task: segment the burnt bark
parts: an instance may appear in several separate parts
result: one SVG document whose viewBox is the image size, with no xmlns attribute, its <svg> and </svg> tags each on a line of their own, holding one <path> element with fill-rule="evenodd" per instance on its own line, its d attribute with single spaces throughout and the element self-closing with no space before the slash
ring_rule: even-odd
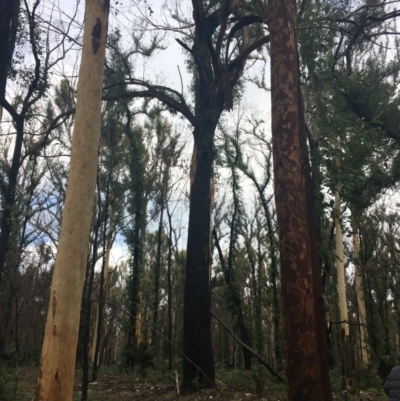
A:
<svg viewBox="0 0 400 401">
<path fill-rule="evenodd" d="M 16 128 L 16 138 L 13 155 L 11 166 L 8 175 L 8 184 L 5 190 L 2 219 L 1 220 L 0 247 L 0 281 L 1 283 L 4 272 L 6 261 L 7 252 L 9 248 L 9 244 L 12 228 L 12 213 L 15 202 L 15 194 L 19 169 L 20 165 L 20 161 L 23 143 L 24 129 L 24 119 L 19 116 L 15 116 Z"/>
<path fill-rule="evenodd" d="M 325 388 L 325 365 L 321 363 L 319 352 L 323 350 L 318 326 L 320 319 L 316 315 L 319 310 L 321 293 L 317 290 L 321 282 L 320 272 L 317 271 L 315 229 L 310 208 L 310 198 L 307 194 L 309 179 L 304 152 L 304 134 L 301 138 L 304 122 L 299 81 L 299 67 L 296 34 L 296 18 L 294 4 L 291 0 L 270 0 L 271 65 L 272 125 L 275 195 L 279 231 L 281 263 L 282 314 L 284 334 L 284 345 L 286 353 L 286 374 L 289 386 L 289 400 L 307 400 L 314 401 L 329 400 L 329 389 Z M 325 342 L 325 328 L 323 326 Z"/>
<path fill-rule="evenodd" d="M 20 0 L 0 0 L 0 53 L 2 56 L 0 59 L 0 107 L 5 96 L 7 77 L 11 66 L 11 62 L 14 51 L 18 23 L 18 19 L 20 7 Z"/>
<path fill-rule="evenodd" d="M 210 277 L 211 271 L 211 223 L 210 219 L 211 213 L 211 204 L 213 197 L 213 186 L 214 134 L 218 119 L 209 120 L 205 119 L 194 128 L 194 148 L 192 157 L 191 174 L 190 208 L 188 234 L 186 269 L 185 277 L 184 302 L 183 352 L 202 370 L 200 371 L 191 363 L 187 359 L 183 358 L 183 378 L 182 391 L 187 392 L 194 389 L 193 381 L 198 378 L 201 387 L 213 387 L 215 380 L 215 371 L 210 329 L 211 323 L 210 307 L 211 303 Z M 222 113 L 223 99 L 219 107 Z M 214 110 L 210 108 L 209 113 L 215 114 Z"/>
<path fill-rule="evenodd" d="M 191 50 L 196 70 L 195 89 L 195 115 L 193 121 L 194 146 L 191 167 L 191 178 L 187 251 L 185 278 L 183 318 L 184 316 L 183 335 L 183 351 L 198 368 L 193 365 L 187 358 L 183 358 L 183 372 L 182 393 L 189 392 L 195 389 L 194 380 L 198 378 L 199 387 L 213 387 L 215 383 L 215 372 L 213 351 L 210 331 L 211 323 L 210 307 L 211 303 L 210 277 L 211 273 L 211 205 L 213 197 L 213 181 L 214 139 L 216 127 L 225 105 L 225 98 L 224 89 L 221 85 L 221 76 L 215 76 L 221 73 L 221 66 L 216 59 L 220 58 L 220 49 L 214 49 L 212 42 L 212 36 L 216 28 L 215 22 L 211 17 L 205 17 L 202 2 L 197 0 L 193 0 L 193 14 L 196 28 L 194 44 Z"/>
</svg>

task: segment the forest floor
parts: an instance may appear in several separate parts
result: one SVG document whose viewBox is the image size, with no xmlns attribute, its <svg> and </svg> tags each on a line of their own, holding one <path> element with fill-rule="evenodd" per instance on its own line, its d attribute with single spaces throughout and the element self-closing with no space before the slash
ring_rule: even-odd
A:
<svg viewBox="0 0 400 401">
<path fill-rule="evenodd" d="M 167 371 L 149 371 L 145 378 L 139 378 L 132 375 L 127 375 L 111 369 L 103 369 L 99 376 L 99 380 L 89 384 L 88 401 L 170 401 L 179 399 L 183 401 L 253 401 L 257 400 L 272 401 L 287 401 L 285 386 L 272 381 L 262 370 L 257 368 L 254 372 L 247 372 L 235 370 L 217 370 L 217 385 L 215 389 L 205 389 L 186 396 L 177 396 L 172 374 Z M 36 386 L 37 370 L 32 368 L 19 368 L 17 386 L 15 386 L 15 373 L 10 372 L 9 380 L 6 388 L 0 384 L 0 401 L 33 401 Z M 387 401 L 387 397 L 379 387 L 375 386 L 361 390 L 358 395 L 346 394 L 335 388 L 335 381 L 333 378 L 334 401 Z M 74 401 L 81 400 L 81 371 L 77 370 L 74 388 Z"/>
</svg>

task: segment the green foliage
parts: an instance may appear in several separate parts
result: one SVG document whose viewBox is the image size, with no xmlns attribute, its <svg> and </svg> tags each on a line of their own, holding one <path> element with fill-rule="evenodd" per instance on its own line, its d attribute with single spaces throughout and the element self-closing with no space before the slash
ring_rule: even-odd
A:
<svg viewBox="0 0 400 401">
<path fill-rule="evenodd" d="M 34 390 L 30 384 L 30 378 L 27 377 L 27 372 L 31 373 L 30 368 L 18 367 L 17 356 L 15 352 L 13 352 L 9 355 L 0 355 L 0 401 L 25 401 L 33 398 L 34 394 Z"/>
<path fill-rule="evenodd" d="M 334 400 L 347 401 L 357 401 L 361 400 L 376 401 L 387 401 L 388 397 L 384 392 L 382 386 L 382 381 L 369 369 L 362 369 L 360 376 L 360 382 L 358 386 L 354 385 L 351 390 L 343 390 L 343 380 L 341 374 L 340 369 L 336 369 L 331 372 L 330 376 L 331 378 L 332 392 L 334 396 Z"/>
</svg>

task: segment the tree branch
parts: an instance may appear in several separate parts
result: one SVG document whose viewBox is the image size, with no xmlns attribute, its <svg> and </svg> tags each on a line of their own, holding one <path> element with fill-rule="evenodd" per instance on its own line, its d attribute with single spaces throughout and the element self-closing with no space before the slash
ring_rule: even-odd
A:
<svg viewBox="0 0 400 401">
<path fill-rule="evenodd" d="M 252 42 L 247 48 L 228 64 L 228 71 L 231 71 L 237 67 L 239 67 L 241 63 L 243 63 L 252 52 L 260 47 L 265 44 L 269 43 L 270 39 L 270 35 L 267 35 L 263 37 Z"/>
<path fill-rule="evenodd" d="M 148 90 L 140 91 L 128 91 L 124 93 L 120 94 L 112 94 L 104 95 L 102 98 L 103 101 L 113 101 L 125 99 L 142 98 L 148 97 L 157 99 L 182 114 L 193 125 L 197 125 L 197 120 L 193 114 L 189 109 L 186 104 L 179 102 L 168 95 L 153 88 L 149 88 Z M 181 95 L 177 92 L 175 93 L 181 97 Z M 174 93 L 175 91 L 170 90 Z"/>
<path fill-rule="evenodd" d="M 244 347 L 256 357 L 259 361 L 262 364 L 266 367 L 269 372 L 281 382 L 285 383 L 285 380 L 276 372 L 270 367 L 266 361 L 251 348 L 246 344 L 240 340 L 224 322 L 211 310 L 210 311 L 211 315 L 224 327 L 235 340 L 237 342 L 243 347 Z"/>
</svg>

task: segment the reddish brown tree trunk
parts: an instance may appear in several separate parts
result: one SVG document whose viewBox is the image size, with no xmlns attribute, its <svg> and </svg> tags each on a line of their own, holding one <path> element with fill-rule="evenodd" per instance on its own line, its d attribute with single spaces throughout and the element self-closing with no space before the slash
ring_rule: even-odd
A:
<svg viewBox="0 0 400 401">
<path fill-rule="evenodd" d="M 275 187 L 275 194 L 279 232 L 281 263 L 282 316 L 286 357 L 286 374 L 289 386 L 289 400 L 328 401 L 330 389 L 326 382 L 325 364 L 321 363 L 320 351 L 323 346 L 318 329 L 321 320 L 318 313 L 321 292 L 316 289 L 321 285 L 320 273 L 316 272 L 318 263 L 316 251 L 312 211 L 310 207 L 310 199 L 306 191 L 309 187 L 310 183 L 304 163 L 308 163 L 304 154 L 304 139 L 301 132 L 304 127 L 304 120 L 299 83 L 299 70 L 296 35 L 296 20 L 294 2 L 290 0 L 270 0 L 271 64 L 272 128 Z"/>
</svg>

